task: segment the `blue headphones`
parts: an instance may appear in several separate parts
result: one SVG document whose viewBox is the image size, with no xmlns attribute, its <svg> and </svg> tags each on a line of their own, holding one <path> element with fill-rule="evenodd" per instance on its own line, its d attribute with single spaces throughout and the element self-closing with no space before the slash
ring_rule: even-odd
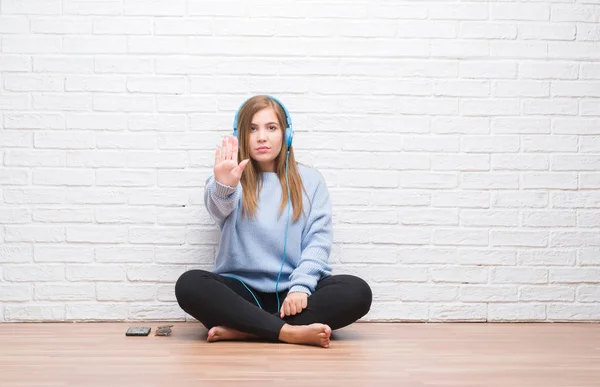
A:
<svg viewBox="0 0 600 387">
<path fill-rule="evenodd" d="M 282 108 L 286 116 L 287 126 L 285 130 L 285 136 L 288 149 L 290 146 L 291 148 L 293 137 L 293 129 L 292 124 L 291 117 L 287 109 L 281 101 L 274 97 L 266 94 L 266 97 L 270 98 L 279 104 Z M 233 126 L 233 135 L 239 138 L 238 133 L 238 120 L 241 109 L 245 104 L 249 100 L 246 100 L 240 107 L 237 111 L 234 119 Z"/>
<path fill-rule="evenodd" d="M 287 244 L 287 238 L 290 215 L 291 201 L 288 177 L 288 160 L 293 138 L 292 120 L 289 113 L 285 106 L 277 99 L 269 95 L 265 95 L 279 104 L 285 112 L 287 124 L 285 135 L 287 144 L 286 165 L 286 184 L 288 193 L 287 212 L 288 220 L 287 218 L 286 225 L 283 256 L 279 273 L 277 279 L 275 292 L 277 299 L 277 311 L 280 311 L 280 301 L 278 291 L 278 284 L 280 279 L 286 256 Z M 234 275 L 227 274 L 223 274 L 223 276 L 233 278 L 241 282 L 246 289 L 251 293 L 259 308 L 263 309 L 254 293 L 252 291 L 240 278 Z M 240 107 L 236 113 L 233 125 L 233 135 L 239 138 L 238 135 L 238 117 L 241 109 L 247 101 L 245 101 Z"/>
</svg>

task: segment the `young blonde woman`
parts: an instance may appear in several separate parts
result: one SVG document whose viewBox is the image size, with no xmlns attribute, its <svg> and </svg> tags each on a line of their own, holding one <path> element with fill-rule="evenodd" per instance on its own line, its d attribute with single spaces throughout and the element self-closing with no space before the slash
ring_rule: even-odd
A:
<svg viewBox="0 0 600 387">
<path fill-rule="evenodd" d="M 332 275 L 328 261 L 332 244 L 332 216 L 330 196 L 322 175 L 315 169 L 296 162 L 292 146 L 293 134 L 289 112 L 278 99 L 268 96 L 255 96 L 246 101 L 239 109 L 234 121 L 234 135 L 225 137 L 215 153 L 214 174 L 206 180 L 204 200 L 207 210 L 222 231 L 215 266 L 212 272 L 191 269 L 178 279 L 175 289 L 177 300 L 181 308 L 208 328 L 208 341 L 256 339 L 329 347 L 331 331 L 353 323 L 369 311 L 372 299 L 371 289 L 363 279 L 349 275 Z"/>
</svg>

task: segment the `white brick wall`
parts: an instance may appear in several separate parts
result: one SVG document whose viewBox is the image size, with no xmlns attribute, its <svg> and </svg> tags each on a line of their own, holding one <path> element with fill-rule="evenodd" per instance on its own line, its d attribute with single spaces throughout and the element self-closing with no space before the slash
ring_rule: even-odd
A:
<svg viewBox="0 0 600 387">
<path fill-rule="evenodd" d="M 328 181 L 334 204 L 335 244 L 331 258 L 336 273 L 354 273 L 368 280 L 374 291 L 374 305 L 366 320 L 435 321 L 600 321 L 600 5 L 597 0 L 469 2 L 339 0 L 331 2 L 164 0 L 0 0 L 0 321 L 29 321 L 186 319 L 174 298 L 174 281 L 189 268 L 211 269 L 219 234 L 203 207 L 203 183 L 212 170 L 213 151 L 220 137 L 230 133 L 233 114 L 243 99 L 258 93 L 276 94 L 284 101 L 295 119 L 297 159 L 320 169 Z"/>
</svg>

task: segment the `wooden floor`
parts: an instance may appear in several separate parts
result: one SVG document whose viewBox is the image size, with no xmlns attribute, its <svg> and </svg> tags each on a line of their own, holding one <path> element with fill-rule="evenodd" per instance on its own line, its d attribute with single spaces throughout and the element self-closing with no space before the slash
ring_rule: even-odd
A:
<svg viewBox="0 0 600 387">
<path fill-rule="evenodd" d="M 168 337 L 154 336 L 154 329 L 161 323 L 0 323 L 0 386 L 87 386 L 117 387 L 124 386 L 263 386 L 267 385 L 288 386 L 501 386 L 505 387 L 600 386 L 600 324 L 573 323 L 507 324 L 458 323 L 420 324 L 391 324 L 359 323 L 335 332 L 329 349 L 264 342 L 206 342 L 206 330 L 198 323 L 175 322 L 172 335 Z M 131 325 L 152 326 L 152 334 L 146 337 L 125 337 L 124 332 Z"/>
</svg>

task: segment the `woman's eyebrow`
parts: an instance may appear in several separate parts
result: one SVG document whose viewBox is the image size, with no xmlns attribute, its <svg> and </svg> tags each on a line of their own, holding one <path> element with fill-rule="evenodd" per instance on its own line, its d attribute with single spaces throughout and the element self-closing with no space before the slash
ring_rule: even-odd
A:
<svg viewBox="0 0 600 387">
<path fill-rule="evenodd" d="M 278 125 L 278 123 L 274 122 L 269 122 L 265 124 L 268 125 L 272 125 L 270 124 Z M 259 125 L 255 123 L 251 123 L 251 125 L 257 126 Z"/>
</svg>

